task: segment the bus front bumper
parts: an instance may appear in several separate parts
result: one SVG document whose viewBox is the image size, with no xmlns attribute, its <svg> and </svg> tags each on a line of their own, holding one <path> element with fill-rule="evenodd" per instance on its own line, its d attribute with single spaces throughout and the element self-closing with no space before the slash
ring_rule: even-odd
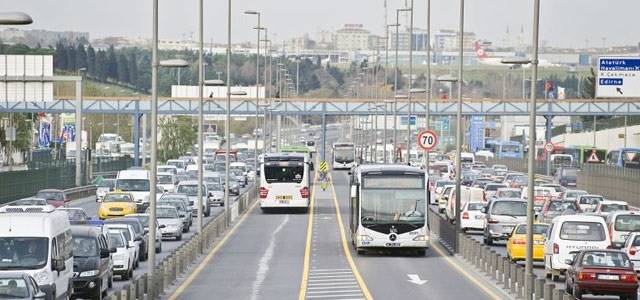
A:
<svg viewBox="0 0 640 300">
<path fill-rule="evenodd" d="M 382 239 L 378 239 L 368 240 L 365 238 L 359 238 L 356 243 L 358 248 L 384 248 L 388 249 L 399 248 L 426 248 L 430 247 L 430 242 L 428 236 L 424 236 L 424 238 L 418 238 L 418 240 L 406 239 L 398 239 L 394 241 L 390 241 L 388 238 Z"/>
</svg>

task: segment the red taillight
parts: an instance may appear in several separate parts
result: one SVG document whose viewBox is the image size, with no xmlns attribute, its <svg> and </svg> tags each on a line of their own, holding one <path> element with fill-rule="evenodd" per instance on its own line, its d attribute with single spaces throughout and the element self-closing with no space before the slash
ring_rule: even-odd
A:
<svg viewBox="0 0 640 300">
<path fill-rule="evenodd" d="M 496 219 L 490 219 L 489 218 L 488 223 L 492 224 L 496 224 L 500 222 Z"/>
<path fill-rule="evenodd" d="M 592 280 L 596 279 L 596 274 L 591 272 L 579 272 L 578 275 L 578 280 Z"/>
<path fill-rule="evenodd" d="M 629 252 L 628 250 L 629 255 L 634 256 L 637 252 L 637 251 L 635 247 L 636 246 L 632 246 L 629 250 Z"/>
<path fill-rule="evenodd" d="M 305 199 L 309 198 L 310 194 L 308 187 L 303 187 L 300 191 L 301 197 Z"/>
<path fill-rule="evenodd" d="M 469 216 L 468 211 L 467 213 L 466 211 L 462 213 L 462 219 L 469 219 Z"/>
<path fill-rule="evenodd" d="M 610 239 L 613 238 L 613 223 L 610 223 L 609 226 L 609 235 Z"/>
<path fill-rule="evenodd" d="M 513 239 L 513 244 L 523 245 L 525 244 L 525 240 L 521 239 L 515 239 L 514 241 Z"/>
<path fill-rule="evenodd" d="M 559 254 L 559 245 L 556 243 L 554 243 L 553 246 L 553 254 Z"/>
<path fill-rule="evenodd" d="M 620 275 L 620 280 L 624 282 L 637 282 L 637 275 L 635 274 L 622 274 L 624 275 Z"/>
<path fill-rule="evenodd" d="M 259 191 L 259 196 L 261 199 L 265 199 L 267 197 L 268 193 L 268 189 L 267 189 L 263 187 L 261 187 Z"/>
<path fill-rule="evenodd" d="M 484 192 L 483 193 L 483 201 L 486 202 L 487 200 L 487 195 L 486 191 Z"/>
</svg>

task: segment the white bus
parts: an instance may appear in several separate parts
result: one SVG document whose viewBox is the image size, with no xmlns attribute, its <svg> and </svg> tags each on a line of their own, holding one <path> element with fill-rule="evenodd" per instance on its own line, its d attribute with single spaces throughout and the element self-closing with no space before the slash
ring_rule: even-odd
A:
<svg viewBox="0 0 640 300">
<path fill-rule="evenodd" d="M 263 212 L 271 208 L 300 208 L 306 210 L 308 209 L 310 200 L 310 182 L 309 163 L 305 160 L 306 154 L 300 153 L 277 153 L 275 154 L 265 154 L 261 165 L 259 194 L 260 198 L 260 205 Z"/>
<path fill-rule="evenodd" d="M 350 169 L 356 165 L 356 154 L 355 145 L 352 143 L 333 143 L 333 170 L 344 169 Z"/>
<path fill-rule="evenodd" d="M 353 244 L 358 254 L 364 254 L 365 250 L 371 249 L 394 248 L 407 248 L 407 250 L 414 250 L 420 255 L 424 255 L 426 249 L 429 245 L 427 214 L 428 196 L 426 189 L 426 181 L 424 171 L 418 168 L 404 165 L 363 165 L 356 168 L 351 175 L 350 184 L 350 231 Z"/>
</svg>

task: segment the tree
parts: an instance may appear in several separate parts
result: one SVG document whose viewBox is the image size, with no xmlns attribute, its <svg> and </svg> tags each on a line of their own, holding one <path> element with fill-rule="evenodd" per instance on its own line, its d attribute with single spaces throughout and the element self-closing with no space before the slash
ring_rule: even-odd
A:
<svg viewBox="0 0 640 300">
<path fill-rule="evenodd" d="M 11 114 L 0 114 L 0 119 L 6 118 L 11 116 L 14 126 L 16 129 L 16 141 L 12 143 L 13 149 L 21 152 L 28 151 L 31 147 L 33 132 L 33 125 L 31 121 L 30 114 L 20 113 L 15 113 Z M 8 145 L 5 136 L 5 127 L 0 123 L 0 145 L 6 149 Z"/>
<path fill-rule="evenodd" d="M 74 47 L 71 45 L 69 45 L 67 49 L 67 66 L 66 70 L 70 71 L 74 71 L 78 69 L 76 63 L 76 57 L 77 55 L 75 47 Z"/>
<path fill-rule="evenodd" d="M 583 98 L 594 99 L 595 97 L 596 78 L 596 74 L 593 68 L 591 68 L 590 71 L 590 75 L 582 82 L 583 84 L 581 91 L 581 97 Z"/>
<path fill-rule="evenodd" d="M 177 116 L 173 117 L 165 117 L 160 120 L 160 133 L 162 138 L 159 143 L 160 157 L 162 161 L 169 159 L 176 158 L 190 150 L 196 142 L 197 136 L 197 125 L 192 117 L 186 116 Z"/>
<path fill-rule="evenodd" d="M 138 74 L 137 61 L 137 57 L 135 51 L 132 51 L 129 57 L 128 62 L 129 79 L 129 83 L 137 89 L 138 85 Z"/>
<path fill-rule="evenodd" d="M 87 73 L 93 76 L 95 76 L 95 64 L 96 54 L 94 49 L 90 44 L 87 49 Z"/>
<path fill-rule="evenodd" d="M 78 44 L 76 48 L 76 66 L 78 69 L 83 68 L 87 68 L 88 64 L 87 61 L 87 53 L 84 45 L 80 44 Z"/>
<path fill-rule="evenodd" d="M 114 46 L 112 45 L 108 48 L 107 52 L 106 59 L 106 77 L 109 78 L 117 80 L 118 78 L 118 64 Z"/>
<path fill-rule="evenodd" d="M 117 65 L 118 65 L 117 70 L 118 72 L 117 81 L 123 83 L 129 83 L 129 71 L 128 67 L 129 67 L 127 58 L 124 54 L 120 54 L 119 56 L 118 54 Z"/>
<path fill-rule="evenodd" d="M 107 77 L 107 59 L 105 51 L 101 50 L 100 50 L 96 53 L 95 64 L 95 70 L 94 77 L 101 81 L 105 81 Z"/>
<path fill-rule="evenodd" d="M 54 53 L 54 68 L 57 69 L 66 70 L 67 68 L 67 56 L 66 49 L 67 51 L 65 44 L 60 41 L 56 44 L 56 49 Z"/>
</svg>

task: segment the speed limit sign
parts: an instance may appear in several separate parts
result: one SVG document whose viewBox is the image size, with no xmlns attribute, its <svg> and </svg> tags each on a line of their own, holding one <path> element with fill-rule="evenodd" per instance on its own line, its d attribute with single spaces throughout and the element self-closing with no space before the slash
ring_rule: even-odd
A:
<svg viewBox="0 0 640 300">
<path fill-rule="evenodd" d="M 552 152 L 554 149 L 554 144 L 550 142 L 547 142 L 544 147 L 546 152 Z"/>
<path fill-rule="evenodd" d="M 417 138 L 418 146 L 425 150 L 430 150 L 434 149 L 437 145 L 438 141 L 438 138 L 435 132 L 431 130 L 426 130 L 424 131 L 419 133 Z"/>
</svg>

